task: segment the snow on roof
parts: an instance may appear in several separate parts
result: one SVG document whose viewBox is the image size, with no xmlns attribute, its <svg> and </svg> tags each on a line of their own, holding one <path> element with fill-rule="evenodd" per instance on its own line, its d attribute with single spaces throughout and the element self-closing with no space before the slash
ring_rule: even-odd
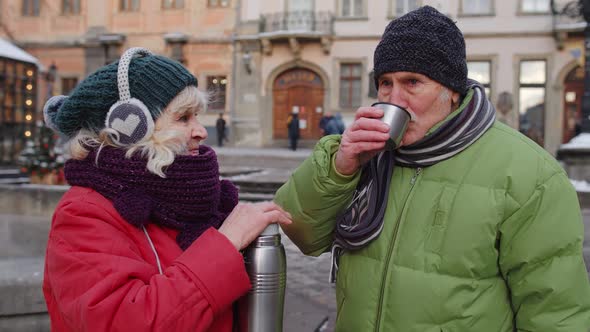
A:
<svg viewBox="0 0 590 332">
<path fill-rule="evenodd" d="M 566 149 L 570 150 L 577 149 L 590 149 L 590 133 L 581 133 L 573 138 L 566 144 L 562 144 L 560 148 L 561 149 Z"/>
<path fill-rule="evenodd" d="M 19 61 L 31 63 L 36 65 L 40 64 L 38 60 L 33 56 L 18 47 L 6 40 L 0 37 L 0 57 L 3 57 Z"/>
</svg>

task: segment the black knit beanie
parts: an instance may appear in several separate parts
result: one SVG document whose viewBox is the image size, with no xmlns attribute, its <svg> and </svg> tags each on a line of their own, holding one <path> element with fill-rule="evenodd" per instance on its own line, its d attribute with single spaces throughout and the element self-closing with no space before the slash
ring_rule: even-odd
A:
<svg viewBox="0 0 590 332">
<path fill-rule="evenodd" d="M 432 7 L 424 6 L 395 19 L 388 24 L 374 53 L 374 74 L 376 86 L 378 87 L 377 80 L 384 73 L 401 71 L 416 72 L 427 76 L 456 92 L 465 93 L 467 82 L 467 75 L 466 54 L 464 38 L 461 32 L 452 20 Z"/>
</svg>

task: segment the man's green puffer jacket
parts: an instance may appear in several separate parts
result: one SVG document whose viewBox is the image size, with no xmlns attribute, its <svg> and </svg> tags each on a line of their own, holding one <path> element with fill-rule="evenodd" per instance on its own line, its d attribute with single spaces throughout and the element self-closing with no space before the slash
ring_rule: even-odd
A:
<svg viewBox="0 0 590 332">
<path fill-rule="evenodd" d="M 377 239 L 359 251 L 345 253 L 340 260 L 336 289 L 338 310 L 336 331 L 437 332 L 569 331 L 574 332 L 590 332 L 590 286 L 582 255 L 583 227 L 577 195 L 560 165 L 544 150 L 526 137 L 497 121 L 479 140 L 455 157 L 426 168 L 395 167 L 382 232 Z M 275 201 L 292 214 L 294 223 L 283 227 L 286 233 L 306 255 L 318 255 L 330 249 L 336 217 L 350 201 L 359 176 L 343 177 L 334 170 L 333 161 L 341 136 L 327 136 L 319 142 L 312 154 L 292 175 L 290 179 L 277 193 Z"/>
</svg>

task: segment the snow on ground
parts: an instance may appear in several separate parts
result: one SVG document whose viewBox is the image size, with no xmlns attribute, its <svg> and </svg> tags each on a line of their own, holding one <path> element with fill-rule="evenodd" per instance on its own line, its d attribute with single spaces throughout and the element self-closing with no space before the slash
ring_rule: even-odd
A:
<svg viewBox="0 0 590 332">
<path fill-rule="evenodd" d="M 582 181 L 570 179 L 570 181 L 578 193 L 579 192 L 590 192 L 590 183 L 586 182 L 588 181 L 582 180 Z"/>
<path fill-rule="evenodd" d="M 590 133 L 581 133 L 573 138 L 566 144 L 561 145 L 560 149 L 590 149 Z"/>
</svg>

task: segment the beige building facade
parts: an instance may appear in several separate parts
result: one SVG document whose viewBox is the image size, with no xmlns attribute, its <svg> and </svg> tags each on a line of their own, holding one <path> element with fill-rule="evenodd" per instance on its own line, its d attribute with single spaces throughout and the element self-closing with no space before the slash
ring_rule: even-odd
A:
<svg viewBox="0 0 590 332">
<path fill-rule="evenodd" d="M 452 18 L 463 32 L 466 40 L 469 76 L 484 84 L 491 100 L 498 109 L 498 118 L 528 135 L 552 153 L 571 138 L 577 118 L 571 114 L 579 111 L 581 103 L 581 89 L 572 94 L 569 87 L 579 83 L 580 65 L 583 61 L 583 45 L 579 36 L 580 24 L 576 19 L 559 20 L 552 12 L 550 0 L 521 0 L 511 1 L 489 0 L 390 0 L 375 1 L 361 0 L 282 0 L 270 2 L 258 0 L 242 0 L 238 8 L 238 23 L 236 31 L 236 48 L 235 97 L 232 112 L 235 145 L 285 145 L 287 115 L 296 109 L 301 116 L 303 138 L 314 142 L 320 135 L 315 129 L 323 113 L 341 113 L 348 124 L 352 121 L 355 110 L 362 105 L 369 105 L 376 101 L 372 84 L 373 52 L 386 25 L 392 19 L 422 5 L 431 5 Z M 302 87 L 309 86 L 307 80 L 315 81 L 312 91 L 301 97 Z M 569 1 L 556 1 L 557 7 L 563 8 Z"/>
<path fill-rule="evenodd" d="M 53 84 L 43 84 L 43 72 L 37 95 L 39 106 L 51 94 L 66 94 L 84 77 L 101 66 L 115 59 L 128 47 L 141 46 L 183 62 L 198 78 L 200 88 L 213 91 L 213 103 L 202 120 L 209 130 L 212 145 L 215 140 L 214 124 L 218 114 L 223 112 L 228 124 L 230 143 L 236 146 L 287 146 L 287 119 L 294 110 L 299 113 L 302 139 L 310 146 L 322 135 L 318 127 L 322 115 L 341 113 L 346 123 L 351 123 L 356 108 L 376 102 L 372 73 L 374 50 L 386 25 L 394 18 L 423 5 L 431 5 L 456 21 L 466 39 L 469 76 L 484 84 L 490 98 L 498 110 L 498 118 L 528 135 L 552 153 L 574 136 L 581 117 L 581 97 L 583 93 L 583 29 L 585 25 L 580 18 L 553 14 L 550 0 L 519 0 L 511 1 L 489 0 L 281 0 L 273 1 L 251 0 L 5 0 L 0 2 L 0 35 L 36 57 L 46 71 L 54 64 L 57 68 L 57 78 Z M 560 11 L 576 1 L 554 0 L 555 9 Z"/>
<path fill-rule="evenodd" d="M 117 59 L 127 48 L 137 46 L 146 47 L 155 53 L 165 55 L 181 61 L 198 78 L 199 88 L 213 91 L 213 101 L 207 113 L 200 118 L 208 128 L 214 128 L 218 113 L 228 113 L 233 56 L 232 35 L 236 22 L 236 2 L 227 0 L 45 0 L 5 0 L 0 3 L 0 35 L 35 56 L 46 70 L 55 64 L 57 75 L 52 91 L 48 91 L 48 84 L 41 84 L 38 91 L 39 105 L 43 104 L 49 95 L 69 93 L 77 83 L 101 66 Z M 215 130 L 209 130 L 210 135 L 215 135 Z M 37 121 L 41 114 L 37 109 Z"/>
</svg>

